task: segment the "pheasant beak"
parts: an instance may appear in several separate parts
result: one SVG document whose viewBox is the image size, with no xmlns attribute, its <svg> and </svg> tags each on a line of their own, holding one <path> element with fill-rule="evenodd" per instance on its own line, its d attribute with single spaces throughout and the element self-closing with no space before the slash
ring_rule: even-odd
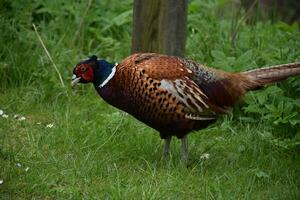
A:
<svg viewBox="0 0 300 200">
<path fill-rule="evenodd" d="M 72 77 L 71 86 L 73 87 L 78 84 L 79 80 L 80 82 L 81 77 L 76 77 L 76 75 L 73 75 Z"/>
</svg>

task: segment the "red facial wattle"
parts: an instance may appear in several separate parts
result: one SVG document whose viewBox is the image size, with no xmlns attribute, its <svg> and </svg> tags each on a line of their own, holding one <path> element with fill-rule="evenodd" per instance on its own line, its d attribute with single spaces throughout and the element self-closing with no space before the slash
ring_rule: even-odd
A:
<svg viewBox="0 0 300 200">
<path fill-rule="evenodd" d="M 82 81 L 88 82 L 92 82 L 94 78 L 94 75 L 92 67 L 88 66 L 90 65 L 85 64 L 81 64 L 76 67 L 75 72 L 77 76 L 82 78 L 83 79 Z"/>
</svg>

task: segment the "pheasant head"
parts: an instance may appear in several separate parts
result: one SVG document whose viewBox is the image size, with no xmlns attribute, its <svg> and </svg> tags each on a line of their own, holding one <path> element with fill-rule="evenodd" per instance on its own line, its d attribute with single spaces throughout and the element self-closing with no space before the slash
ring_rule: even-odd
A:
<svg viewBox="0 0 300 200">
<path fill-rule="evenodd" d="M 114 64 L 108 63 L 107 61 L 103 60 L 98 60 L 97 56 L 93 55 L 89 59 L 85 60 L 82 61 L 77 64 L 73 70 L 73 75 L 71 85 L 74 86 L 78 83 L 89 83 L 91 82 L 101 87 L 102 86 L 106 84 L 112 77 L 113 76 L 115 71 Z"/>
</svg>

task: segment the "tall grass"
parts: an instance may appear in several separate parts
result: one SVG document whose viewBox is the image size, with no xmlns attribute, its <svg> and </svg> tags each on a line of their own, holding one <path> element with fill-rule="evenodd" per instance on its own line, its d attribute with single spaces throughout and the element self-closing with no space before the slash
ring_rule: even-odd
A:
<svg viewBox="0 0 300 200">
<path fill-rule="evenodd" d="M 90 6 L 88 1 L 79 1 L 71 3 L 67 3 L 63 1 L 55 1 L 48 0 L 44 1 L 4 1 L 2 8 L 2 15 L 0 24 L 1 30 L 1 50 L 1 76 L 2 78 L 1 85 L 6 87 L 11 86 L 27 85 L 33 83 L 39 83 L 46 79 L 45 86 L 52 79 L 54 85 L 57 81 L 50 62 L 36 36 L 33 30 L 32 24 L 36 25 L 46 46 L 49 50 L 65 79 L 69 76 L 71 67 L 79 60 L 89 55 L 94 54 L 101 55 L 102 58 L 107 58 L 111 60 L 118 60 L 129 54 L 131 23 L 131 1 L 124 1 L 117 3 L 112 3 L 108 1 L 91 2 Z"/>
</svg>

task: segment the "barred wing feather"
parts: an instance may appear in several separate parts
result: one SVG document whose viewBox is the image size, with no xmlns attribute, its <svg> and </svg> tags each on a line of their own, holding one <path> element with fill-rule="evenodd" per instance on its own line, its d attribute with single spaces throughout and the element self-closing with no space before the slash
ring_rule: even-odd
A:
<svg viewBox="0 0 300 200">
<path fill-rule="evenodd" d="M 189 119 L 196 120 L 211 120 L 216 118 L 216 114 L 210 110 L 208 105 L 206 102 L 209 98 L 203 93 L 195 82 L 186 77 L 186 78 L 181 79 L 169 80 L 165 79 L 161 80 L 161 87 L 168 91 L 169 92 L 176 97 L 179 101 L 183 103 L 186 109 L 185 110 L 186 114 L 185 117 Z"/>
</svg>

